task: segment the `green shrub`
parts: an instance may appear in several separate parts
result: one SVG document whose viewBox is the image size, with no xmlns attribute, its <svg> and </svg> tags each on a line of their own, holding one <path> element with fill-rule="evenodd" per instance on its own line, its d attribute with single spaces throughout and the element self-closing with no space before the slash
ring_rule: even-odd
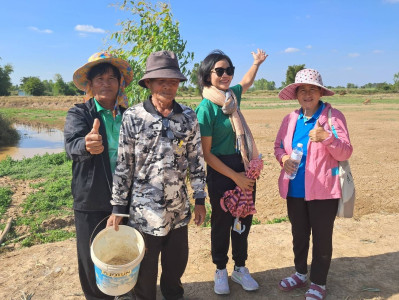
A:
<svg viewBox="0 0 399 300">
<path fill-rule="evenodd" d="M 8 188 L 4 187 L 0 187 L 0 219 L 2 216 L 6 211 L 8 207 L 11 202 L 12 198 L 11 199 L 13 192 Z"/>
<path fill-rule="evenodd" d="M 0 146 L 12 146 L 18 143 L 20 136 L 18 132 L 14 127 L 13 129 L 11 122 L 1 114 L 0 115 Z"/>
</svg>

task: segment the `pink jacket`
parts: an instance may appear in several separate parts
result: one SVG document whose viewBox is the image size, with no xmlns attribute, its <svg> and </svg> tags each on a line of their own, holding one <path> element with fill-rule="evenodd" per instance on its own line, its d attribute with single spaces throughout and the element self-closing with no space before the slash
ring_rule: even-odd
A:
<svg viewBox="0 0 399 300">
<path fill-rule="evenodd" d="M 332 108 L 329 103 L 325 103 L 325 107 L 320 115 L 319 120 L 320 125 L 323 126 L 326 131 L 330 132 L 330 136 L 322 142 L 317 143 L 309 141 L 307 145 L 307 153 L 305 175 L 305 198 L 307 201 L 314 200 L 341 198 L 341 192 L 340 183 L 337 169 L 338 165 L 338 161 L 343 161 L 349 159 L 353 150 L 350 140 L 345 118 L 339 110 Z M 290 155 L 292 151 L 292 142 L 295 129 L 300 110 L 298 109 L 286 116 L 283 120 L 276 138 L 274 148 L 274 153 L 277 160 L 282 167 L 282 157 L 287 154 Z M 285 170 L 282 168 L 280 176 L 278 181 L 280 194 L 282 198 L 286 199 L 288 193 L 289 179 L 284 177 Z M 328 123 L 328 110 L 331 108 L 331 118 L 332 124 L 339 138 L 335 137 Z"/>
</svg>

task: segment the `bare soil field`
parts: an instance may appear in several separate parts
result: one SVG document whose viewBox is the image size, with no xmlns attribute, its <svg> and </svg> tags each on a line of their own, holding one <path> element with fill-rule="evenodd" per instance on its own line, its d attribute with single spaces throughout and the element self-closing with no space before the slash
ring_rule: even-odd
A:
<svg viewBox="0 0 399 300">
<path fill-rule="evenodd" d="M 357 191 L 355 214 L 353 219 L 337 219 L 334 234 L 334 252 L 327 285 L 327 299 L 399 299 L 399 245 L 398 241 L 399 223 L 399 150 L 399 101 L 394 104 L 381 104 L 374 100 L 370 105 L 357 104 L 335 105 L 345 114 L 354 151 L 350 160 Z M 258 212 L 255 216 L 262 224 L 252 226 L 249 242 L 249 257 L 247 265 L 260 285 L 260 290 L 251 293 L 243 291 L 239 285 L 230 281 L 231 295 L 222 297 L 213 294 L 213 276 L 215 268 L 211 261 L 210 252 L 210 229 L 197 227 L 190 225 L 189 233 L 190 253 L 188 265 L 183 280 L 187 299 L 291 299 L 302 298 L 306 289 L 285 293 L 279 291 L 277 287 L 279 280 L 294 271 L 290 226 L 288 222 L 277 224 L 265 224 L 269 221 L 286 216 L 285 201 L 278 195 L 277 180 L 280 168 L 273 154 L 273 144 L 277 131 L 284 116 L 293 108 L 283 106 L 278 109 L 256 109 L 243 111 L 252 130 L 259 149 L 264 156 L 265 164 L 264 169 L 258 182 L 256 208 Z M 0 254 L 0 299 L 23 299 L 23 294 L 35 293 L 32 299 L 84 299 L 78 279 L 75 240 L 71 239 L 66 241 L 20 249 L 17 243 L 12 246 L 14 250 Z M 12 181 L 6 178 L 0 178 L 0 185 L 12 186 L 15 192 L 10 213 L 19 214 L 18 206 L 29 191 L 29 185 L 23 182 Z M 67 102 L 50 105 L 50 109 L 67 109 L 72 102 Z M 64 226 L 72 228 L 70 220 L 64 220 Z M 230 260 L 227 271 L 232 272 L 233 264 Z M 157 300 L 162 298 L 159 292 Z"/>
</svg>

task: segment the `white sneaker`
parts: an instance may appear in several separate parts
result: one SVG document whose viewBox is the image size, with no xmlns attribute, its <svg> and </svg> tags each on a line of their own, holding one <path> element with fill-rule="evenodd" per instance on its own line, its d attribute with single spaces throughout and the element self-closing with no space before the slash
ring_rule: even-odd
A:
<svg viewBox="0 0 399 300">
<path fill-rule="evenodd" d="M 258 289 L 259 287 L 258 283 L 253 279 L 249 273 L 249 272 L 248 268 L 244 267 L 240 267 L 238 268 L 232 272 L 231 279 L 235 282 L 241 284 L 242 288 L 247 291 L 253 291 Z"/>
<path fill-rule="evenodd" d="M 215 285 L 214 286 L 214 291 L 215 293 L 220 295 L 225 294 L 229 294 L 230 292 L 229 286 L 228 283 L 228 277 L 227 270 L 225 269 L 221 270 L 217 269 L 216 270 L 214 278 Z"/>
</svg>

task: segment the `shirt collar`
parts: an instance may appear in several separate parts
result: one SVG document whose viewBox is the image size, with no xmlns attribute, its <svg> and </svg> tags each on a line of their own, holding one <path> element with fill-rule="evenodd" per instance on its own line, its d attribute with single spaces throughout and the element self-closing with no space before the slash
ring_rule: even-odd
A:
<svg viewBox="0 0 399 300">
<path fill-rule="evenodd" d="M 152 96 L 150 95 L 147 100 L 143 103 L 144 109 L 148 112 L 152 114 L 156 114 L 161 115 L 156 109 L 151 100 Z M 182 113 L 183 111 L 182 107 L 174 100 L 173 101 L 173 106 L 172 110 L 174 114 Z"/>
<path fill-rule="evenodd" d="M 111 111 L 101 106 L 101 104 L 94 98 L 93 98 L 94 100 L 97 112 L 100 112 Z M 116 109 L 116 115 L 120 114 L 120 110 L 118 104 L 115 109 Z"/>
<path fill-rule="evenodd" d="M 317 111 L 313 114 L 311 118 L 310 117 L 308 120 L 304 115 L 302 107 L 300 110 L 300 113 L 298 117 L 298 119 L 304 119 L 306 118 L 306 122 L 312 120 L 310 119 L 315 119 L 316 121 L 319 117 L 325 106 L 324 102 L 320 100 L 320 102 L 319 100 L 320 106 Z"/>
</svg>

